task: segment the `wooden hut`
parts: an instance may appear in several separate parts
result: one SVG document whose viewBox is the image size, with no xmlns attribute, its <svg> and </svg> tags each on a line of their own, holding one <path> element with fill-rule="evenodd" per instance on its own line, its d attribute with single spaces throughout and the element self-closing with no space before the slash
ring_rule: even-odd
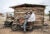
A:
<svg viewBox="0 0 50 34">
<path fill-rule="evenodd" d="M 18 23 L 16 21 L 18 16 L 21 17 L 19 16 L 24 16 L 25 14 L 25 12 L 29 12 L 30 11 L 34 12 L 36 17 L 35 24 L 33 25 L 39 25 L 39 26 L 43 24 L 44 22 L 44 13 L 45 5 L 41 5 L 31 4 L 21 4 L 23 5 L 11 6 L 13 7 L 10 7 L 14 9 L 14 16 L 15 20 L 14 18 L 14 23 Z"/>
</svg>

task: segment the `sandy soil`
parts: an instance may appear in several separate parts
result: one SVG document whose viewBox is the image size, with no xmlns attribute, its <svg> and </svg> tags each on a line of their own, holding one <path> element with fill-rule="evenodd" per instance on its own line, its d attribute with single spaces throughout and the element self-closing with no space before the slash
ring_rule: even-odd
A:
<svg viewBox="0 0 50 34">
<path fill-rule="evenodd" d="M 44 32 L 39 30 L 34 30 L 31 32 L 25 32 L 25 33 L 21 31 L 13 31 L 9 28 L 3 28 L 5 29 L 0 29 L 0 34 L 50 34 L 48 32 Z"/>
</svg>

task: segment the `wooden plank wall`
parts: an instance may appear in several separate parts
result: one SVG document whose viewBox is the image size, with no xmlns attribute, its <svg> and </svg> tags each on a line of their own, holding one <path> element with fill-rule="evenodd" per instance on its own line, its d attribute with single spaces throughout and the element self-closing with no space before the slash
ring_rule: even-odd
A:
<svg viewBox="0 0 50 34">
<path fill-rule="evenodd" d="M 16 13 L 19 12 L 27 12 L 31 11 L 35 13 L 36 17 L 36 19 L 35 23 L 39 23 L 37 24 L 39 25 L 43 23 L 42 21 L 44 20 L 44 8 L 42 7 L 18 7 L 20 8 L 16 8 L 14 12 L 14 14 L 15 18 L 14 16 L 15 20 L 14 21 L 15 23 L 17 18 L 15 17 L 20 16 L 18 17 L 23 16 L 26 14 L 22 13 Z"/>
</svg>

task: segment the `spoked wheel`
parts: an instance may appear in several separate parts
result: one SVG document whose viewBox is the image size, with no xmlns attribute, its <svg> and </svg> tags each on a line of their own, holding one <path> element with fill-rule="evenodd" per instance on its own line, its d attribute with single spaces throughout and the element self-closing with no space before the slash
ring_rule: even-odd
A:
<svg viewBox="0 0 50 34">
<path fill-rule="evenodd" d="M 33 31 L 33 27 L 30 27 L 30 31 Z"/>
<path fill-rule="evenodd" d="M 7 27 L 11 27 L 13 22 L 5 21 L 4 26 Z"/>
<path fill-rule="evenodd" d="M 18 30 L 16 23 L 15 25 L 14 23 L 11 27 L 12 31 L 14 31 Z"/>
<path fill-rule="evenodd" d="M 33 27 L 31 26 L 29 26 L 28 29 L 28 31 L 33 31 Z"/>
<path fill-rule="evenodd" d="M 29 31 L 33 31 L 33 24 L 30 22 L 28 22 L 27 25 L 27 30 Z"/>
</svg>

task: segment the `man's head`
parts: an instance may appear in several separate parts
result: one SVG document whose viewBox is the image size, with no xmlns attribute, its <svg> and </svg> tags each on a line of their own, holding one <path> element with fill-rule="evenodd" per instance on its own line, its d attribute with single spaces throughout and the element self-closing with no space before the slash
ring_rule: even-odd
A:
<svg viewBox="0 0 50 34">
<path fill-rule="evenodd" d="M 32 12 L 26 12 L 26 14 L 32 14 Z"/>
</svg>

